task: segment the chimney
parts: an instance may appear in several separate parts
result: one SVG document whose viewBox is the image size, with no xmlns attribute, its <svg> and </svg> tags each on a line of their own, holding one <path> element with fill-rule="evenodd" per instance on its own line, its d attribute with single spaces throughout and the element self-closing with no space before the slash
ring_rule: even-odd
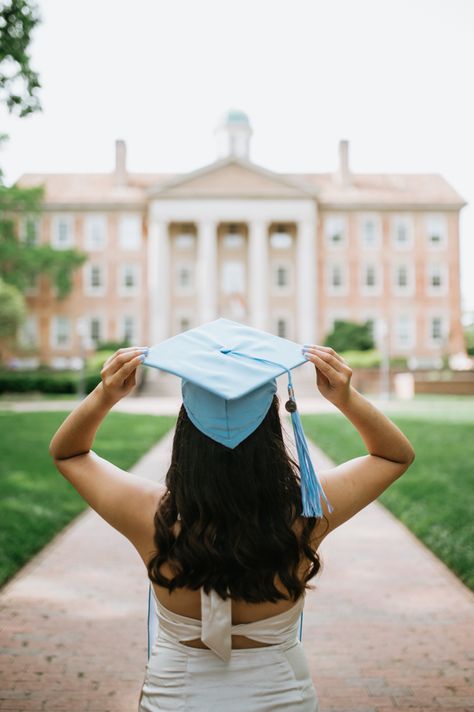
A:
<svg viewBox="0 0 474 712">
<path fill-rule="evenodd" d="M 351 179 L 350 171 L 349 166 L 349 141 L 345 140 L 339 140 L 339 179 L 341 184 L 346 187 L 350 185 Z"/>
<path fill-rule="evenodd" d="M 119 186 L 123 186 L 127 184 L 126 152 L 126 144 L 124 140 L 115 140 L 115 172 L 114 179 L 115 185 Z"/>
</svg>

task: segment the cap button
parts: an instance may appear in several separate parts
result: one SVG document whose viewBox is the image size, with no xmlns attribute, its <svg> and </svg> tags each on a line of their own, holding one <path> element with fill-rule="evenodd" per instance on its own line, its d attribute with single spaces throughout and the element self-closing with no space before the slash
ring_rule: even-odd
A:
<svg viewBox="0 0 474 712">
<path fill-rule="evenodd" d="M 221 353 L 226 354 L 232 351 L 232 348 L 224 347 L 223 346 L 220 350 Z"/>
</svg>

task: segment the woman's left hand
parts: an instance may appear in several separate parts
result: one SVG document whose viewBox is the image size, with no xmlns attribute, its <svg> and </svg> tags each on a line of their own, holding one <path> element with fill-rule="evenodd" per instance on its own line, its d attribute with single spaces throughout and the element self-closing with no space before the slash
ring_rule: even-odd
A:
<svg viewBox="0 0 474 712">
<path fill-rule="evenodd" d="M 103 392 L 107 399 L 113 402 L 117 402 L 131 391 L 136 384 L 136 371 L 137 367 L 145 358 L 148 349 L 145 347 L 130 347 L 126 348 L 122 348 L 117 351 L 105 361 L 100 374 L 102 381 L 101 383 Z"/>
</svg>

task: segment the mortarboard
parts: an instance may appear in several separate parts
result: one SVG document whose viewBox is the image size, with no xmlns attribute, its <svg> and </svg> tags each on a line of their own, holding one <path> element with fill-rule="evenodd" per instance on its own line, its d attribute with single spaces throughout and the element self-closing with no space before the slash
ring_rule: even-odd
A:
<svg viewBox="0 0 474 712">
<path fill-rule="evenodd" d="M 264 419 L 277 389 L 276 378 L 286 372 L 288 377 L 288 400 L 285 406 L 291 416 L 300 470 L 303 511 L 302 516 L 322 517 L 321 494 L 327 503 L 329 511 L 333 511 L 312 464 L 294 395 L 291 373 L 291 369 L 307 362 L 298 343 L 225 318 L 218 319 L 190 329 L 150 347 L 142 364 L 174 374 L 182 379 L 181 386 L 183 404 L 190 419 L 199 430 L 212 439 L 232 449 L 252 433 Z"/>
</svg>

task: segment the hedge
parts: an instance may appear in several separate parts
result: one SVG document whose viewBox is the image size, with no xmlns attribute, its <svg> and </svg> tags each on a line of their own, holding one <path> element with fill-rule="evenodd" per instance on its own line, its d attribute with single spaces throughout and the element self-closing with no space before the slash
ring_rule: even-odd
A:
<svg viewBox="0 0 474 712">
<path fill-rule="evenodd" d="M 0 370 L 0 393 L 18 393 L 37 392 L 63 394 L 74 394 L 78 392 L 80 381 L 80 373 L 75 371 L 48 372 L 37 370 L 25 371 Z M 87 393 L 91 392 L 100 380 L 100 373 L 86 373 L 85 382 L 85 389 Z"/>
</svg>

